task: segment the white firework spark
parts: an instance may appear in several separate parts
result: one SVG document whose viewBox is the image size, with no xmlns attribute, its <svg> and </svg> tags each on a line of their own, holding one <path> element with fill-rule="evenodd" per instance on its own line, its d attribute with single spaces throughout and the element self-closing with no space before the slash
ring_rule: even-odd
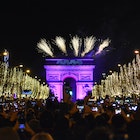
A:
<svg viewBox="0 0 140 140">
<path fill-rule="evenodd" d="M 95 56 L 96 55 L 102 52 L 105 47 L 109 47 L 108 46 L 110 42 L 110 40 L 109 39 L 103 40 L 101 44 L 99 45 L 98 50 L 98 51 L 94 52 L 94 47 L 95 45 L 95 43 L 97 39 L 94 37 L 93 36 L 87 37 L 83 39 L 79 37 L 77 35 L 73 37 L 72 36 L 69 46 L 74 52 L 74 56 L 87 57 L 86 55 L 88 54 L 88 55 L 92 57 L 93 55 L 93 53 L 92 54 L 89 52 L 93 52 Z M 41 40 L 37 45 L 40 50 L 38 51 L 45 53 L 50 56 L 54 58 L 53 49 L 48 41 L 47 43 L 45 39 L 41 39 Z M 66 46 L 65 39 L 61 38 L 63 37 L 57 36 L 53 42 L 64 54 L 68 56 Z M 82 53 L 82 40 L 84 44 L 84 50 Z"/>
<path fill-rule="evenodd" d="M 109 38 L 108 40 L 107 38 L 106 41 L 105 39 L 99 47 L 98 50 L 95 54 L 96 55 L 100 53 L 101 53 L 101 52 L 104 48 L 108 47 L 108 46 L 110 42 Z"/>
<path fill-rule="evenodd" d="M 75 56 L 78 56 L 78 52 L 79 53 L 82 42 L 82 39 L 77 36 L 73 37 L 71 40 L 72 46 L 69 46 L 74 49 L 74 52 Z"/>
<path fill-rule="evenodd" d="M 65 43 L 65 39 L 61 38 L 63 37 L 58 37 L 58 35 L 55 40 L 55 43 L 63 53 L 67 54 L 66 46 Z"/>
<path fill-rule="evenodd" d="M 89 52 L 93 49 L 94 45 L 95 41 L 96 43 L 96 38 L 92 36 L 90 37 L 86 37 L 84 40 L 84 46 L 85 46 L 84 50 L 81 54 L 82 57 L 86 55 L 85 54 Z"/>
<path fill-rule="evenodd" d="M 38 44 L 37 42 L 37 47 L 42 51 L 49 55 L 49 56 L 54 57 L 54 55 L 51 49 L 52 49 L 50 44 L 45 42 L 47 41 L 45 39 L 41 39 L 41 40 Z"/>
</svg>

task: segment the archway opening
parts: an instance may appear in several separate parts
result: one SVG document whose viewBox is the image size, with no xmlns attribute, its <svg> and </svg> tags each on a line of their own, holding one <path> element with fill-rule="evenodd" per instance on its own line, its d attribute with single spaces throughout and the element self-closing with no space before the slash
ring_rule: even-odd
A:
<svg viewBox="0 0 140 140">
<path fill-rule="evenodd" d="M 74 102 L 76 101 L 76 83 L 75 79 L 69 77 L 65 79 L 64 78 L 63 85 L 63 100 L 66 101 L 70 100 Z"/>
</svg>

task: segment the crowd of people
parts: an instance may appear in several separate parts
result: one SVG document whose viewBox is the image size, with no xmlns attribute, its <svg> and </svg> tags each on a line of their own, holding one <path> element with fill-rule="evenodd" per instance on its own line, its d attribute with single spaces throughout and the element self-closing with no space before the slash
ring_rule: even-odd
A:
<svg viewBox="0 0 140 140">
<path fill-rule="evenodd" d="M 115 97 L 117 98 L 111 99 L 107 94 L 105 98 L 101 98 L 96 100 L 90 95 L 88 95 L 82 100 L 78 100 L 74 102 L 69 101 L 65 102 L 64 101 L 60 102 L 51 97 L 44 100 L 40 99 L 26 98 L 9 100 L 8 98 L 4 97 L 0 97 L 0 140 L 95 140 L 137 140 L 140 136 L 139 130 L 140 126 L 140 107 L 139 98 L 121 98 Z"/>
</svg>

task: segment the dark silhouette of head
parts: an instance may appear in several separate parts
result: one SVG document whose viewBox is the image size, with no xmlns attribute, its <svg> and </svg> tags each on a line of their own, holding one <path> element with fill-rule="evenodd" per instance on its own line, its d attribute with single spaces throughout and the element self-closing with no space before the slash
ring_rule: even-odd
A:
<svg viewBox="0 0 140 140">
<path fill-rule="evenodd" d="M 16 131 L 11 127 L 2 127 L 4 128 L 0 128 L 0 140 L 20 140 L 20 138 L 17 132 L 18 131 Z"/>
<path fill-rule="evenodd" d="M 113 135 L 112 131 L 108 128 L 107 127 L 99 126 L 100 127 L 96 127 L 89 132 L 86 137 L 86 140 L 112 140 L 113 139 Z"/>
<path fill-rule="evenodd" d="M 31 139 L 32 140 L 53 140 L 53 138 L 49 133 L 41 132 L 42 133 L 38 133 L 34 135 Z"/>
</svg>

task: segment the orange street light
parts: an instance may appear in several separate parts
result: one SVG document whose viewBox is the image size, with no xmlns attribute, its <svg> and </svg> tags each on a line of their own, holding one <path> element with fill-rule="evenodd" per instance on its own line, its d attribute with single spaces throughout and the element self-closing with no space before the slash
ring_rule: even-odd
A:
<svg viewBox="0 0 140 140">
<path fill-rule="evenodd" d="M 26 73 L 28 73 L 29 75 L 30 71 L 29 68 L 28 70 L 27 68 Z"/>
<path fill-rule="evenodd" d="M 9 54 L 7 53 L 9 52 L 5 51 L 3 52 L 3 56 L 5 56 Z"/>
<path fill-rule="evenodd" d="M 139 54 L 139 50 L 135 50 L 134 52 L 135 54 Z"/>
</svg>

